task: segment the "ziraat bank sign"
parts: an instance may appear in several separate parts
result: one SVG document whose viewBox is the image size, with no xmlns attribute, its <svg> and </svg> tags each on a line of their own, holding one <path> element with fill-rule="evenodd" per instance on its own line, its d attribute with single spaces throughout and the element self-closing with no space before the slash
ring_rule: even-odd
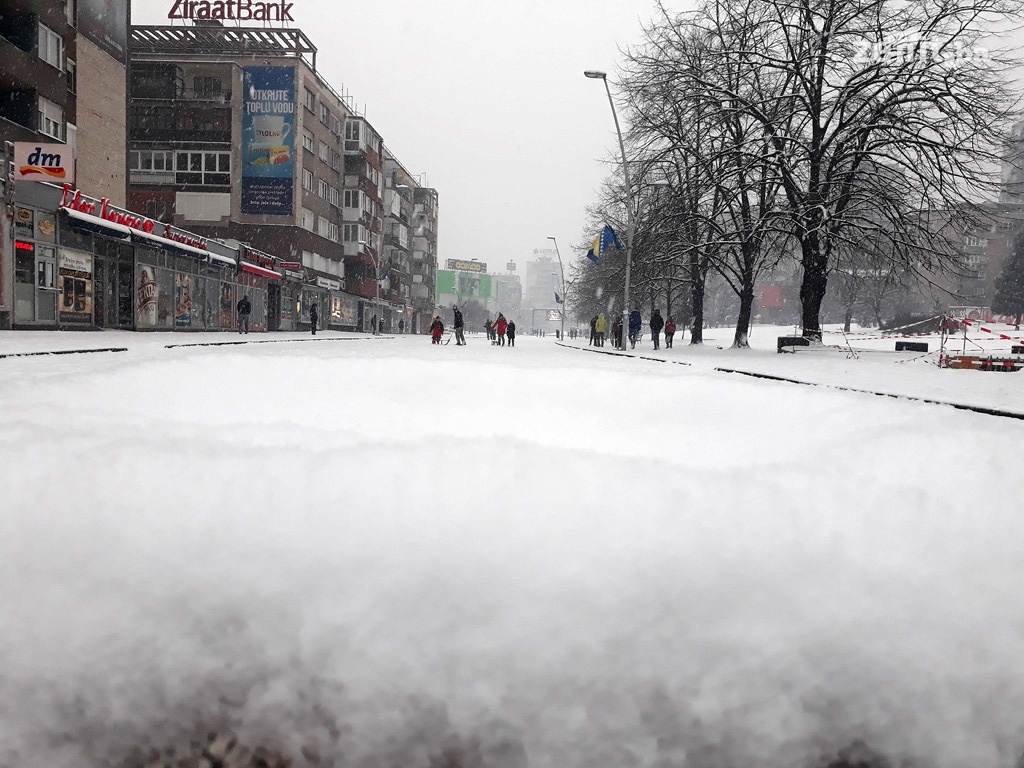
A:
<svg viewBox="0 0 1024 768">
<path fill-rule="evenodd" d="M 175 0 L 168 15 L 168 19 L 209 19 L 247 21 L 295 21 L 292 12 L 294 3 L 281 0 L 277 2 L 262 2 L 258 0 Z"/>
<path fill-rule="evenodd" d="M 186 234 L 166 224 L 160 224 L 146 217 L 112 206 L 106 198 L 96 199 L 84 195 L 70 184 L 64 184 L 60 207 L 72 210 L 110 222 L 117 225 L 124 226 L 142 233 L 201 250 L 208 251 L 206 238 Z"/>
</svg>

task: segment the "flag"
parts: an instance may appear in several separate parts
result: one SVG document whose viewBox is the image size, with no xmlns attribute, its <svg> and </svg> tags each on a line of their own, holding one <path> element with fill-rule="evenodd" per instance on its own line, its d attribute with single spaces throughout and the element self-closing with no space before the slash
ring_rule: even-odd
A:
<svg viewBox="0 0 1024 768">
<path fill-rule="evenodd" d="M 556 290 L 554 294 L 555 302 L 560 304 L 562 301 L 561 297 L 559 295 Z"/>
<path fill-rule="evenodd" d="M 617 235 L 611 226 L 606 225 L 601 232 L 594 240 L 591 248 L 587 254 L 587 258 L 597 263 L 600 257 L 604 256 L 609 249 L 614 248 L 618 250 L 624 250 L 624 249 Z"/>
</svg>

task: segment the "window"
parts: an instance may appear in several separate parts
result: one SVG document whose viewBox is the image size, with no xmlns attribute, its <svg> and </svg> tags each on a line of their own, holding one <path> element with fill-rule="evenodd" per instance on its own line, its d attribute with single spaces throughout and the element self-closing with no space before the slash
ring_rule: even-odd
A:
<svg viewBox="0 0 1024 768">
<path fill-rule="evenodd" d="M 322 217 L 318 217 L 317 224 L 317 233 L 321 236 L 326 238 L 328 235 L 330 222 L 326 218 L 321 216 Z"/>
<path fill-rule="evenodd" d="M 339 242 L 339 228 L 338 224 L 334 223 L 329 223 L 328 238 L 333 242 Z"/>
<path fill-rule="evenodd" d="M 301 208 L 301 215 L 300 224 L 305 230 L 314 231 L 314 216 L 313 212 L 305 208 Z"/>
<path fill-rule="evenodd" d="M 330 149 L 330 164 L 333 169 L 340 171 L 342 167 L 341 156 L 338 152 L 333 149 Z"/>
<path fill-rule="evenodd" d="M 340 136 L 342 129 L 342 123 L 340 118 L 333 116 L 332 115 L 330 129 L 333 134 Z"/>
<path fill-rule="evenodd" d="M 329 191 L 330 193 L 330 204 L 335 207 L 339 207 L 340 199 L 340 193 L 338 189 L 332 186 Z"/>
<path fill-rule="evenodd" d="M 321 141 L 319 144 L 319 159 L 323 162 L 329 164 L 329 148 L 327 144 Z"/>
<path fill-rule="evenodd" d="M 344 149 L 347 151 L 359 150 L 360 140 L 361 124 L 358 120 L 347 121 L 345 127 L 345 140 Z"/>
<path fill-rule="evenodd" d="M 153 175 L 174 174 L 174 152 L 167 150 L 134 150 L 129 153 L 129 169 L 133 174 L 146 175 Z"/>
<path fill-rule="evenodd" d="M 361 193 L 357 190 L 344 190 L 344 207 L 349 208 L 360 208 L 361 204 L 360 197 Z"/>
<path fill-rule="evenodd" d="M 173 220 L 174 208 L 174 202 L 167 200 L 149 200 L 146 204 L 146 213 L 147 217 L 156 221 L 165 222 L 170 222 Z"/>
<path fill-rule="evenodd" d="M 314 136 L 312 132 L 308 129 L 304 129 L 302 143 L 303 148 L 313 153 L 314 149 Z"/>
<path fill-rule="evenodd" d="M 76 62 L 71 59 L 66 59 L 65 71 L 67 78 L 67 90 L 71 93 L 75 93 L 77 88 L 77 79 Z"/>
<path fill-rule="evenodd" d="M 308 89 L 304 89 L 304 104 L 305 108 L 311 112 L 315 111 L 316 99 L 315 94 Z"/>
<path fill-rule="evenodd" d="M 317 192 L 319 197 L 326 200 L 329 199 L 329 185 L 324 179 L 318 179 L 318 185 Z"/>
<path fill-rule="evenodd" d="M 196 76 L 194 79 L 194 93 L 197 98 L 210 98 L 219 97 L 222 93 L 222 83 L 220 77 L 204 76 Z"/>
<path fill-rule="evenodd" d="M 207 185 L 230 186 L 231 158 L 230 152 L 198 151 L 187 152 L 177 152 L 175 156 L 175 183 L 185 185 Z"/>
<path fill-rule="evenodd" d="M 362 228 L 360 225 L 352 224 L 345 224 L 343 227 L 343 240 L 346 242 L 357 242 L 364 239 L 362 235 Z"/>
<path fill-rule="evenodd" d="M 302 188 L 307 191 L 313 191 L 314 177 L 312 171 L 304 168 L 302 171 Z"/>
<path fill-rule="evenodd" d="M 58 140 L 63 140 L 63 112 L 60 106 L 40 96 L 37 99 L 38 121 L 38 131 L 43 134 Z"/>
<path fill-rule="evenodd" d="M 331 114 L 328 108 L 325 104 L 321 103 L 320 106 L 320 112 L 319 114 L 320 122 L 325 125 L 330 125 Z"/>
<path fill-rule="evenodd" d="M 64 0 L 65 10 L 67 22 L 72 27 L 76 26 L 76 16 L 75 12 L 76 4 L 76 0 Z"/>
<path fill-rule="evenodd" d="M 988 243 L 987 239 L 981 238 L 973 235 L 969 235 L 965 237 L 965 245 L 972 247 L 979 247 L 983 248 L 987 247 Z"/>
<path fill-rule="evenodd" d="M 64 65 L 63 60 L 63 40 L 57 33 L 40 23 L 38 26 L 38 57 L 56 68 L 62 70 Z"/>
</svg>

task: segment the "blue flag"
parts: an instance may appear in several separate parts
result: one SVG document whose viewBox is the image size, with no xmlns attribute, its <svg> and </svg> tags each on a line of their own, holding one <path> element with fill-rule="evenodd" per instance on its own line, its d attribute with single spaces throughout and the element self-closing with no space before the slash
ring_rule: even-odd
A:
<svg viewBox="0 0 1024 768">
<path fill-rule="evenodd" d="M 587 252 L 587 257 L 595 263 L 611 249 L 624 250 L 624 249 L 617 235 L 611 226 L 606 225 L 601 232 L 594 240 L 591 249 Z"/>
</svg>

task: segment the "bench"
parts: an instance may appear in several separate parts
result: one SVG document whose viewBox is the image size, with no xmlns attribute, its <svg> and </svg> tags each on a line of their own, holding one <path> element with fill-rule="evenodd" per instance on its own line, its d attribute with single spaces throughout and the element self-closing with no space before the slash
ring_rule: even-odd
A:
<svg viewBox="0 0 1024 768">
<path fill-rule="evenodd" d="M 899 352 L 903 351 L 918 352 L 929 352 L 929 347 L 928 343 L 924 342 L 898 341 L 895 344 L 895 351 Z"/>
<path fill-rule="evenodd" d="M 801 336 L 781 336 L 783 337 L 778 337 L 777 348 L 778 353 L 783 353 L 785 347 L 807 346 L 811 345 L 808 339 Z"/>
</svg>

